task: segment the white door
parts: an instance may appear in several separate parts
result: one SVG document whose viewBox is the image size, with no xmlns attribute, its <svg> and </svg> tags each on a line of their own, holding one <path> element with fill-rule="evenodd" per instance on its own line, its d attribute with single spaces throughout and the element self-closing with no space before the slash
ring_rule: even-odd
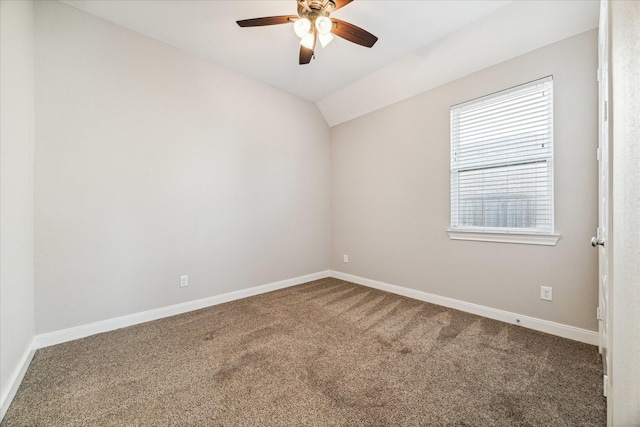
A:
<svg viewBox="0 0 640 427">
<path fill-rule="evenodd" d="M 600 11 L 599 42 L 599 67 L 598 71 L 599 91 L 599 145 L 597 154 L 599 162 L 599 224 L 596 235 L 591 242 L 594 247 L 598 248 L 599 254 L 599 305 L 598 309 L 599 329 L 599 349 L 602 356 L 604 371 L 604 389 L 605 397 L 610 384 L 610 367 L 607 341 L 609 337 L 608 320 L 610 315 L 609 302 L 609 279 L 610 275 L 609 264 L 609 211 L 610 205 L 609 194 L 610 184 L 609 175 L 610 171 L 609 156 L 609 69 L 608 0 L 601 0 Z"/>
</svg>

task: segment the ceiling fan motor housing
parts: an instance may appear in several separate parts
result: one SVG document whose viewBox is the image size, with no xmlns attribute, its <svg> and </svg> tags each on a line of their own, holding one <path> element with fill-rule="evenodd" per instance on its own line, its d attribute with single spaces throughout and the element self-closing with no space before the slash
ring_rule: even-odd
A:
<svg viewBox="0 0 640 427">
<path fill-rule="evenodd" d="M 329 17 L 330 11 L 335 7 L 334 3 L 330 1 L 316 0 L 312 0 L 309 2 L 302 0 L 298 2 L 298 14 L 300 18 L 306 18 L 310 20 L 312 24 L 312 28 L 314 27 L 316 18 L 320 16 Z"/>
</svg>

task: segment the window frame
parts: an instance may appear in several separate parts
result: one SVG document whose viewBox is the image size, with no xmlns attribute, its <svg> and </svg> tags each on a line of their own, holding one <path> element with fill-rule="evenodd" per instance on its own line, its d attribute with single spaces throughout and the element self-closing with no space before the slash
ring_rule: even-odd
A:
<svg viewBox="0 0 640 427">
<path fill-rule="evenodd" d="M 531 81 L 458 104 L 451 106 L 450 112 L 450 226 L 447 231 L 451 240 L 467 240 L 506 243 L 528 244 L 554 246 L 561 236 L 555 233 L 554 180 L 554 116 L 553 76 L 547 76 L 542 78 Z M 472 226 L 468 225 L 462 226 L 454 224 L 454 220 L 459 213 L 460 203 L 460 193 L 456 192 L 458 199 L 454 199 L 454 182 L 458 182 L 455 175 L 464 171 L 462 167 L 454 168 L 454 156 L 453 156 L 457 141 L 454 135 L 454 111 L 461 111 L 463 107 L 474 106 L 479 106 L 492 100 L 507 97 L 511 94 L 541 84 L 546 84 L 551 81 L 551 127 L 550 131 L 551 143 L 551 151 L 549 157 L 543 160 L 548 171 L 549 186 L 548 193 L 548 200 L 550 208 L 550 230 L 536 230 L 531 228 L 507 227 Z M 489 160 L 485 167 L 477 167 L 473 170 L 486 171 L 497 166 Z M 517 161 L 499 163 L 499 167 L 513 167 L 521 163 Z M 459 129 L 457 123 L 455 129 Z"/>
</svg>

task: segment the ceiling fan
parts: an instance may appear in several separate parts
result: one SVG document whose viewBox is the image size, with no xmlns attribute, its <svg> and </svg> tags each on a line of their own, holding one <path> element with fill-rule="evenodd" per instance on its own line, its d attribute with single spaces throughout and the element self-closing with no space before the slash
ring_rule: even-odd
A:
<svg viewBox="0 0 640 427">
<path fill-rule="evenodd" d="M 299 64 L 308 64 L 314 56 L 314 50 L 316 46 L 316 41 L 320 41 L 323 47 L 332 41 L 335 35 L 354 43 L 370 48 L 375 44 L 378 38 L 372 34 L 350 23 L 334 18 L 329 18 L 330 13 L 343 7 L 354 0 L 296 0 L 299 15 L 263 17 L 236 21 L 240 27 L 251 27 L 293 23 L 295 33 L 301 39 L 300 44 Z"/>
</svg>

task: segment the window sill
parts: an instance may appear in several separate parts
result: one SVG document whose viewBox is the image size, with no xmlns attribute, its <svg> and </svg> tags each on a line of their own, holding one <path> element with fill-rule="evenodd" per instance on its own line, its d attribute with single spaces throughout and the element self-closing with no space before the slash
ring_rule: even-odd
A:
<svg viewBox="0 0 640 427">
<path fill-rule="evenodd" d="M 560 234 L 536 234 L 528 233 L 506 232 L 489 232 L 479 231 L 453 230 L 449 229 L 447 231 L 451 240 L 456 240 L 479 241 L 490 242 L 537 245 L 555 246 L 560 237 Z"/>
</svg>

